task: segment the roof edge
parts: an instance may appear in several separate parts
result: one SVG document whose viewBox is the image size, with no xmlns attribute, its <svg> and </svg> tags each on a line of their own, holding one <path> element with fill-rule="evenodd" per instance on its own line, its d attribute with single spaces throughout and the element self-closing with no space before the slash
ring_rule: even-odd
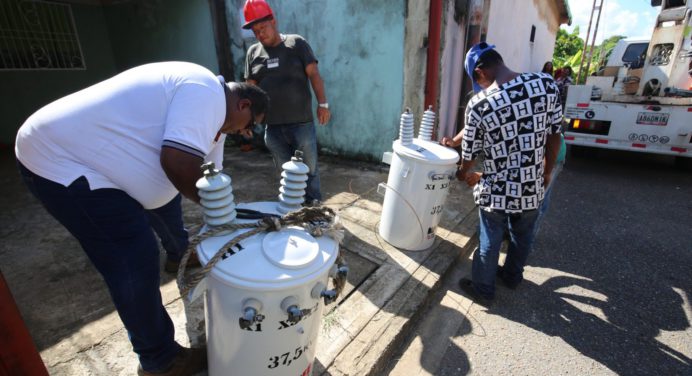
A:
<svg viewBox="0 0 692 376">
<path fill-rule="evenodd" d="M 560 15 L 560 25 L 563 24 L 571 25 L 572 23 L 572 14 L 569 5 L 568 0 L 556 0 L 556 3 L 558 7 Z"/>
</svg>

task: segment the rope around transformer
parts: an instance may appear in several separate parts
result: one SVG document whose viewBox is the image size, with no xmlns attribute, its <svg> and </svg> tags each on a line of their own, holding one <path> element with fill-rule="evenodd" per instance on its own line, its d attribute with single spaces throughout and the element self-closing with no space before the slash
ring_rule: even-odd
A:
<svg viewBox="0 0 692 376">
<path fill-rule="evenodd" d="M 315 237 L 326 235 L 340 243 L 344 235 L 338 217 L 332 209 L 323 206 L 321 207 L 304 207 L 297 211 L 291 212 L 280 218 L 268 216 L 253 223 L 236 223 L 214 226 L 207 231 L 190 237 L 189 245 L 181 260 L 177 275 L 177 283 L 181 294 L 184 298 L 207 274 L 222 258 L 229 248 L 252 236 L 264 232 L 278 231 L 285 226 L 301 226 L 311 235 Z M 186 265 L 196 247 L 204 240 L 224 232 L 232 232 L 241 229 L 252 229 L 239 235 L 224 244 L 202 269 L 193 274 L 189 278 L 185 278 Z"/>
</svg>

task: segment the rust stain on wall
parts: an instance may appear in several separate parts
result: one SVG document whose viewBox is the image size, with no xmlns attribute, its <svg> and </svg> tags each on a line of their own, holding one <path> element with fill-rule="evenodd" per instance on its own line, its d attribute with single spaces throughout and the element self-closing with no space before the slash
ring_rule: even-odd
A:
<svg viewBox="0 0 692 376">
<path fill-rule="evenodd" d="M 554 33 L 556 34 L 559 27 L 559 22 L 560 16 L 558 7 L 556 2 L 564 0 L 533 0 L 535 7 L 538 11 L 538 15 L 540 20 L 544 21 L 547 26 L 550 33 Z"/>
</svg>

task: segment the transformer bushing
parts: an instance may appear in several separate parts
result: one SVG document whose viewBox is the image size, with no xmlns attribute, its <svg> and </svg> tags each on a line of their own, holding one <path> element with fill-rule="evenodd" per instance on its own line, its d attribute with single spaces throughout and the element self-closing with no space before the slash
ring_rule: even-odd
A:
<svg viewBox="0 0 692 376">
<path fill-rule="evenodd" d="M 203 208 L 204 220 L 207 225 L 212 226 L 218 226 L 232 222 L 237 217 L 236 207 L 232 191 L 231 180 L 230 176 L 222 173 L 216 169 L 213 162 L 209 162 L 202 165 L 202 169 L 204 176 L 195 183 L 199 191 L 200 203 Z"/>
<path fill-rule="evenodd" d="M 432 104 L 424 113 L 421 120 L 419 131 L 418 139 L 427 141 L 431 141 L 435 122 L 435 114 L 432 110 Z"/>
<path fill-rule="evenodd" d="M 287 162 L 282 165 L 283 170 L 281 174 L 282 178 L 280 182 L 279 206 L 278 210 L 283 214 L 294 211 L 299 210 L 304 201 L 305 191 L 307 184 L 309 167 L 302 161 L 302 151 L 296 151 L 294 156 Z"/>
<path fill-rule="evenodd" d="M 413 116 L 409 108 L 406 108 L 405 112 L 401 114 L 400 125 L 400 131 L 399 138 L 402 145 L 409 145 L 412 143 L 414 136 L 414 123 Z"/>
</svg>

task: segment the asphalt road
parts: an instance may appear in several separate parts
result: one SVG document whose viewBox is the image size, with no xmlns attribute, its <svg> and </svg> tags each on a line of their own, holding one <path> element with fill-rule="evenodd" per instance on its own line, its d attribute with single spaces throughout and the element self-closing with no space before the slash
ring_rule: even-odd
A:
<svg viewBox="0 0 692 376">
<path fill-rule="evenodd" d="M 445 305 L 438 302 L 458 302 L 465 299 L 456 285 L 458 278 L 469 273 L 469 262 L 461 263 L 447 280 L 438 300 L 424 317 L 428 322 L 414 334 L 393 362 L 391 374 L 480 375 L 692 375 L 692 226 L 692 172 L 674 168 L 671 158 L 621 152 L 599 151 L 590 156 L 569 159 L 556 184 L 551 208 L 546 216 L 525 273 L 526 280 L 514 291 L 499 286 L 494 304 L 488 309 L 472 304 Z M 420 369 L 410 366 L 413 352 Z M 396 368 L 397 362 L 409 362 L 407 366 Z"/>
</svg>

